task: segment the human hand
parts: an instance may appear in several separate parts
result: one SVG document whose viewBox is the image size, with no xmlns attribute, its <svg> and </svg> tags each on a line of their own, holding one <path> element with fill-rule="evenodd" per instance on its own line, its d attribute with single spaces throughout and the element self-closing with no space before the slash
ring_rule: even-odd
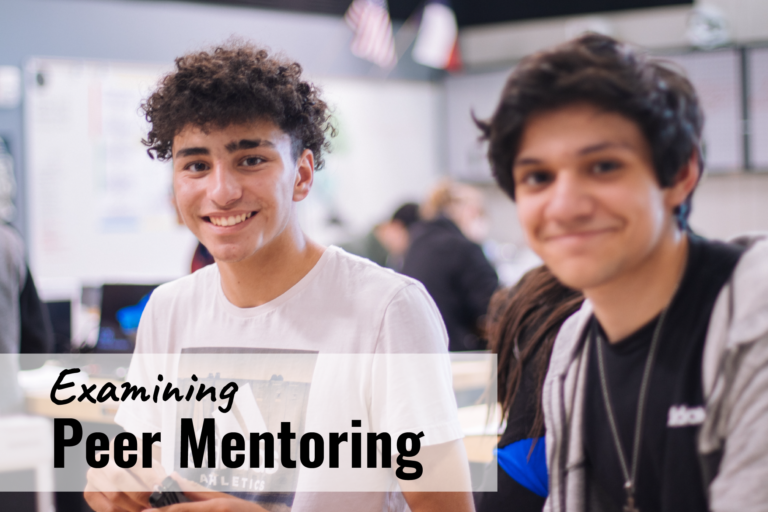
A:
<svg viewBox="0 0 768 512">
<path fill-rule="evenodd" d="M 110 454 L 109 463 L 103 468 L 90 468 L 87 474 L 87 483 L 84 494 L 85 500 L 92 509 L 97 512 L 141 512 L 149 507 L 148 499 L 152 492 L 155 485 L 159 484 L 165 477 L 165 473 L 160 464 L 157 460 L 153 460 L 153 467 L 145 468 L 138 466 L 128 469 L 119 468 L 114 462 L 112 447 L 110 447 Z"/>
</svg>

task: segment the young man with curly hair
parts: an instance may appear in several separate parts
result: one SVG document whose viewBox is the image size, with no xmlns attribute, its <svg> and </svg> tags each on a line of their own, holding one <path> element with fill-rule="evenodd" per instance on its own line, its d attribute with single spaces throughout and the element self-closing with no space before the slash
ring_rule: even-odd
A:
<svg viewBox="0 0 768 512">
<path fill-rule="evenodd" d="M 645 57 L 607 36 L 588 35 L 524 59 L 510 75 L 493 118 L 479 124 L 489 142 L 489 157 L 497 183 L 513 199 L 528 242 L 562 284 L 584 292 L 585 305 L 564 324 L 555 343 L 543 393 L 550 488 L 545 511 L 731 511 L 764 510 L 768 499 L 768 290 L 768 241 L 763 237 L 745 237 L 725 244 L 696 236 L 687 225 L 692 195 L 702 169 L 701 136 L 704 116 L 691 82 L 668 65 Z"/>
<path fill-rule="evenodd" d="M 446 353 L 447 337 L 435 305 L 420 284 L 334 247 L 323 247 L 306 236 L 299 225 L 296 206 L 311 190 L 315 170 L 322 166 L 331 128 L 329 109 L 313 85 L 301 79 L 301 66 L 247 45 L 233 44 L 207 52 L 192 53 L 176 59 L 176 69 L 164 78 L 142 107 L 152 127 L 145 143 L 158 159 L 173 161 L 173 184 L 177 208 L 186 225 L 211 253 L 217 263 L 155 290 L 143 314 L 137 338 L 136 353 L 168 353 L 226 347 L 237 350 L 257 348 L 267 352 L 297 351 L 324 354 Z M 370 380 L 355 364 L 322 369 L 318 358 L 308 400 L 307 421 L 344 431 L 351 426 L 381 432 L 423 431 L 422 450 L 426 456 L 435 449 L 466 478 L 466 461 L 448 372 L 422 375 L 393 371 L 393 379 Z M 334 493 L 272 493 L 267 506 L 252 492 L 253 502 L 221 493 L 189 492 L 195 502 L 171 506 L 173 512 L 205 510 L 264 511 L 258 503 L 274 510 L 404 510 L 407 504 L 413 511 L 467 511 L 473 509 L 470 492 L 426 492 L 394 478 L 395 470 L 381 468 L 390 492 Z M 158 480 L 158 469 L 132 469 L 130 477 L 117 467 L 89 471 L 86 499 L 96 511 L 138 511 L 148 509 L 149 491 Z M 158 432 L 162 426 L 150 404 L 124 401 L 115 420 L 130 432 Z M 370 408 L 368 417 L 347 417 L 347 396 Z M 135 479 L 146 484 L 142 492 L 118 491 L 121 481 Z M 408 389 L 409 398 L 392 404 L 399 390 Z M 334 468 L 337 481 L 355 473 Z M 132 366 L 128 381 L 138 375 Z"/>
</svg>

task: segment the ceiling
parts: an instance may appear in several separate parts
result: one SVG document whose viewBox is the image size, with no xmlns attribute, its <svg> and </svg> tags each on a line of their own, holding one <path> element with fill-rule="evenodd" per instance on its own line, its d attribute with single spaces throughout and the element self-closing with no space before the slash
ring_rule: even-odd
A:
<svg viewBox="0 0 768 512">
<path fill-rule="evenodd" d="M 690 5 L 694 0 L 528 0 L 522 1 L 504 0 L 451 0 L 451 4 L 456 14 L 459 27 L 473 26 L 494 23 L 552 17 L 675 5 Z M 317 13 L 336 15 L 343 15 L 351 0 L 195 0 L 201 3 L 212 4 L 241 5 L 296 12 Z M 423 4 L 425 0 L 388 0 L 392 19 L 401 21 L 405 20 Z"/>
</svg>

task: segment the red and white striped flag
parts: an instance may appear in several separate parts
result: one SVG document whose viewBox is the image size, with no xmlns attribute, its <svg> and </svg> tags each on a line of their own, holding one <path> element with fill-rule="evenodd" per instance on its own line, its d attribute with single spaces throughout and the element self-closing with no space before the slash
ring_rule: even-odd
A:
<svg viewBox="0 0 768 512">
<path fill-rule="evenodd" d="M 352 53 L 356 56 L 372 62 L 385 69 L 390 69 L 395 66 L 397 60 L 395 49 L 392 26 L 387 6 L 386 0 L 354 0 L 345 14 L 345 20 L 355 33 L 351 48 Z"/>
</svg>

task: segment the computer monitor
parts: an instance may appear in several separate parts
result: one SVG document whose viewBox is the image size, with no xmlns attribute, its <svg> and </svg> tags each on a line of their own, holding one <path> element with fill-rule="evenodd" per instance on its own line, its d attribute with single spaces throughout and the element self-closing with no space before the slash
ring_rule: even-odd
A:
<svg viewBox="0 0 768 512">
<path fill-rule="evenodd" d="M 104 353 L 129 353 L 134 350 L 139 320 L 150 295 L 157 285 L 105 284 L 102 289 L 101 306 L 101 315 L 98 339 L 94 351 Z"/>
<path fill-rule="evenodd" d="M 67 300 L 55 301 L 49 301 L 45 303 L 50 317 L 54 338 L 54 353 L 69 353 L 71 348 L 72 330 L 72 302 Z"/>
</svg>

